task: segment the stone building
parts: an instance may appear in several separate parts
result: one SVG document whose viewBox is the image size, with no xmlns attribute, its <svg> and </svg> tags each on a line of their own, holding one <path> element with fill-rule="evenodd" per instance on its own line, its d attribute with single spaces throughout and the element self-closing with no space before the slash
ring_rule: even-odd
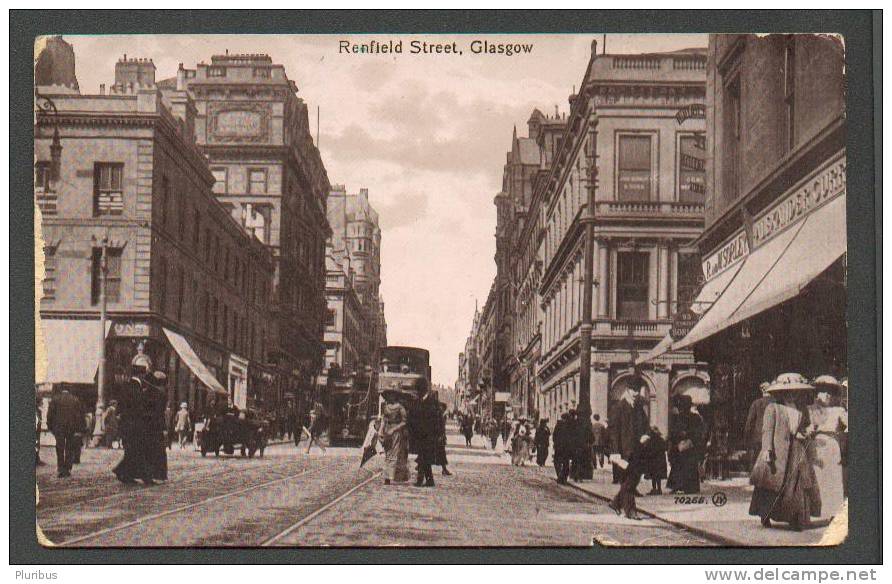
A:
<svg viewBox="0 0 892 584">
<path fill-rule="evenodd" d="M 691 245 L 703 228 L 704 198 L 703 142 L 705 126 L 702 111 L 706 82 L 706 51 L 700 48 L 669 53 L 620 55 L 598 54 L 595 44 L 578 93 L 570 96 L 570 113 L 541 194 L 543 268 L 538 292 L 543 311 L 541 351 L 537 372 L 540 389 L 538 410 L 551 419 L 578 404 L 585 237 L 586 223 L 591 222 L 594 235 L 590 406 L 593 413 L 608 415 L 612 403 L 629 387 L 648 394 L 650 422 L 666 433 L 669 422 L 669 400 L 674 393 L 690 393 L 701 407 L 708 403 L 708 379 L 704 365 L 695 363 L 690 351 L 664 354 L 644 365 L 635 363 L 666 335 L 676 312 L 690 303 L 697 284 L 699 266 L 695 248 Z M 586 212 L 591 197 L 594 206 Z"/>
<path fill-rule="evenodd" d="M 706 226 L 698 241 L 705 281 L 698 295 L 698 319 L 686 336 L 666 339 L 662 350 L 693 350 L 698 360 L 709 362 L 715 413 L 728 424 L 733 445 L 742 448 L 742 431 L 750 403 L 759 395 L 759 383 L 791 371 L 813 378 L 825 374 L 847 376 L 846 307 L 847 303 L 845 54 L 841 39 L 822 35 L 753 35 L 723 34 L 709 37 L 706 104 Z"/>
<path fill-rule="evenodd" d="M 165 80 L 160 86 L 195 100 L 195 140 L 208 160 L 215 180 L 214 192 L 244 229 L 252 233 L 269 248 L 273 255 L 275 269 L 272 291 L 267 299 L 273 316 L 266 359 L 277 369 L 281 394 L 298 399 L 313 388 L 312 378 L 322 371 L 324 352 L 322 341 L 325 315 L 325 244 L 331 234 L 327 220 L 326 198 L 330 188 L 325 168 L 310 132 L 307 104 L 299 97 L 297 84 L 288 78 L 284 67 L 263 54 L 213 55 L 210 63 L 198 63 L 194 69 L 179 68 L 176 78 Z"/>
<path fill-rule="evenodd" d="M 541 332 L 542 308 L 538 298 L 538 289 L 542 273 L 541 239 L 542 225 L 541 201 L 546 179 L 553 160 L 556 147 L 562 138 L 566 125 L 566 117 L 556 112 L 553 117 L 545 116 L 536 108 L 528 119 L 528 137 L 518 138 L 515 131 L 504 174 L 503 183 L 513 205 L 513 222 L 507 271 L 512 295 L 510 327 L 510 353 L 507 358 L 507 378 L 514 408 L 520 415 L 535 416 L 537 412 L 538 385 L 536 371 L 541 352 Z"/>
<path fill-rule="evenodd" d="M 146 59 L 124 58 L 117 63 L 112 94 L 85 95 L 78 92 L 72 47 L 56 38 L 37 61 L 38 109 L 35 130 L 35 199 L 40 212 L 45 261 L 40 304 L 41 330 L 48 366 L 38 384 L 69 386 L 87 405 L 97 402 L 96 377 L 103 337 L 107 356 L 105 374 L 107 397 L 114 400 L 119 385 L 129 379 L 132 359 L 141 352 L 149 356 L 155 368 L 167 372 L 170 403 L 187 402 L 197 415 L 204 411 L 214 392 L 241 405 L 259 405 L 272 399 L 264 374 L 270 319 L 266 306 L 273 279 L 273 257 L 257 239 L 245 233 L 211 191 L 214 179 L 190 129 L 194 121 L 195 106 L 187 96 L 167 94 L 154 85 L 154 64 Z M 107 330 L 101 335 L 99 321 L 103 270 L 108 321 Z"/>
<path fill-rule="evenodd" d="M 367 189 L 360 189 L 359 194 L 348 194 L 345 185 L 334 185 L 328 195 L 327 214 L 332 234 L 329 243 L 333 253 L 348 260 L 349 269 L 352 273 L 352 288 L 360 305 L 358 317 L 362 331 L 361 345 L 357 346 L 357 358 L 352 365 L 377 367 L 380 347 L 386 346 L 386 321 L 384 317 L 384 304 L 380 294 L 381 274 L 381 232 L 378 215 L 370 203 Z M 331 346 L 326 344 L 327 351 L 331 351 Z"/>
<path fill-rule="evenodd" d="M 323 371 L 316 382 L 321 389 L 327 385 L 329 376 L 335 377 L 346 376 L 370 364 L 368 350 L 371 330 L 355 286 L 356 274 L 350 256 L 342 250 L 336 251 L 329 245 L 327 249 L 326 266 L 327 270 L 326 287 L 327 317 L 325 323 L 324 343 L 326 351 Z"/>
</svg>

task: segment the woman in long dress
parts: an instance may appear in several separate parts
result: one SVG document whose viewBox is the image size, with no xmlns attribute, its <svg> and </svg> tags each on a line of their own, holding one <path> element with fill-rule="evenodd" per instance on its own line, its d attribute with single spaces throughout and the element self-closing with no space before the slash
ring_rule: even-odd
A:
<svg viewBox="0 0 892 584">
<path fill-rule="evenodd" d="M 382 420 L 381 439 L 385 452 L 384 483 L 389 484 L 393 482 L 405 482 L 409 480 L 407 426 L 408 414 L 405 408 L 397 399 L 398 393 L 394 391 L 386 391 L 383 396 L 385 401 L 381 411 Z"/>
<path fill-rule="evenodd" d="M 514 428 L 514 433 L 512 445 L 512 464 L 516 466 L 524 466 L 529 459 L 530 448 L 529 437 L 529 430 L 524 420 L 520 420 Z"/>
<path fill-rule="evenodd" d="M 817 394 L 814 404 L 808 407 L 810 427 L 815 434 L 810 454 L 821 502 L 820 520 L 831 519 L 842 507 L 844 499 L 843 469 L 839 436 L 848 426 L 847 413 L 837 402 L 841 385 L 832 376 L 822 376 L 814 380 Z"/>
<path fill-rule="evenodd" d="M 821 501 L 817 490 L 814 470 L 810 462 L 809 451 L 813 437 L 809 431 L 807 402 L 813 389 L 800 374 L 782 374 L 767 390 L 777 401 L 766 406 L 763 422 L 762 448 L 751 472 L 750 482 L 755 486 L 748 513 L 760 516 L 763 526 L 770 527 L 772 520 L 790 524 L 793 529 L 800 530 L 811 525 L 811 518 L 820 515 Z"/>
</svg>

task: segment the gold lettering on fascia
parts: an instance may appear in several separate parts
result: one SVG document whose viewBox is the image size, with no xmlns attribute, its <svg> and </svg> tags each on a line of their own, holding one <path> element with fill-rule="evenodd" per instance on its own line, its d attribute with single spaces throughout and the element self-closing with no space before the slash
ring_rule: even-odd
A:
<svg viewBox="0 0 892 584">
<path fill-rule="evenodd" d="M 846 185 L 846 159 L 842 158 L 808 180 L 780 203 L 754 222 L 753 229 L 753 245 L 757 246 L 829 200 L 843 193 Z"/>
<path fill-rule="evenodd" d="M 704 276 L 707 281 L 723 272 L 743 259 L 750 251 L 747 237 L 745 231 L 741 230 L 739 233 L 713 253 L 706 258 L 703 263 L 703 270 Z"/>
</svg>

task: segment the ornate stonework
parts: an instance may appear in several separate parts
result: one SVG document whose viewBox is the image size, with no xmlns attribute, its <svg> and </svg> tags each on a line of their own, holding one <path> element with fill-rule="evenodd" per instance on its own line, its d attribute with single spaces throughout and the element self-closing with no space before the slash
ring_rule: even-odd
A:
<svg viewBox="0 0 892 584">
<path fill-rule="evenodd" d="M 264 103 L 226 102 L 210 102 L 208 106 L 207 126 L 208 143 L 231 143 L 235 142 L 266 143 L 270 142 L 270 124 L 271 110 L 269 104 Z"/>
</svg>

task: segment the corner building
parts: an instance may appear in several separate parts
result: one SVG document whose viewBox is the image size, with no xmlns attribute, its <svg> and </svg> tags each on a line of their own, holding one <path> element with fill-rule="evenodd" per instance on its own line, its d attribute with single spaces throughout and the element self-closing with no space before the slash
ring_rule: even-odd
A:
<svg viewBox="0 0 892 584">
<path fill-rule="evenodd" d="M 56 107 L 37 111 L 35 130 L 35 199 L 40 212 L 45 261 L 40 304 L 41 330 L 48 364 L 37 389 L 65 385 L 91 409 L 97 403 L 97 372 L 102 341 L 106 350 L 106 398 L 115 400 L 118 387 L 129 379 L 132 357 L 143 351 L 168 377 L 168 400 L 171 405 L 186 401 L 195 417 L 203 415 L 212 399 L 232 400 L 242 407 L 267 405 L 273 399 L 263 382 L 249 377 L 263 365 L 269 325 L 266 299 L 272 287 L 273 259 L 268 249 L 244 231 L 212 193 L 214 179 L 192 136 L 195 108 L 187 95 L 159 90 L 154 81 L 155 65 L 148 59 L 122 58 L 115 66 L 115 81 L 108 94 L 81 95 L 74 77 L 74 51 L 60 38 L 54 37 L 38 60 L 38 104 L 47 97 Z M 103 333 L 99 324 L 103 244 L 105 240 L 107 328 Z M 52 60 L 55 52 L 70 58 Z"/>
<path fill-rule="evenodd" d="M 669 331 L 675 313 L 692 301 L 698 281 L 699 261 L 693 242 L 702 233 L 704 218 L 704 182 L 705 122 L 702 109 L 706 88 L 706 51 L 700 48 L 667 53 L 618 55 L 598 54 L 595 42 L 578 94 L 570 96 L 570 111 L 563 136 L 558 140 L 547 176 L 543 181 L 540 207 L 542 272 L 537 288 L 542 311 L 541 352 L 537 365 L 539 415 L 553 420 L 578 403 L 586 221 L 591 222 L 594 234 L 590 408 L 604 419 L 627 387 L 647 391 L 650 423 L 668 432 L 670 396 L 688 392 L 702 408 L 709 402 L 707 366 L 696 362 L 691 351 L 671 352 L 639 365 L 639 358 L 652 350 Z M 590 196 L 595 205 L 586 214 Z"/>
</svg>

